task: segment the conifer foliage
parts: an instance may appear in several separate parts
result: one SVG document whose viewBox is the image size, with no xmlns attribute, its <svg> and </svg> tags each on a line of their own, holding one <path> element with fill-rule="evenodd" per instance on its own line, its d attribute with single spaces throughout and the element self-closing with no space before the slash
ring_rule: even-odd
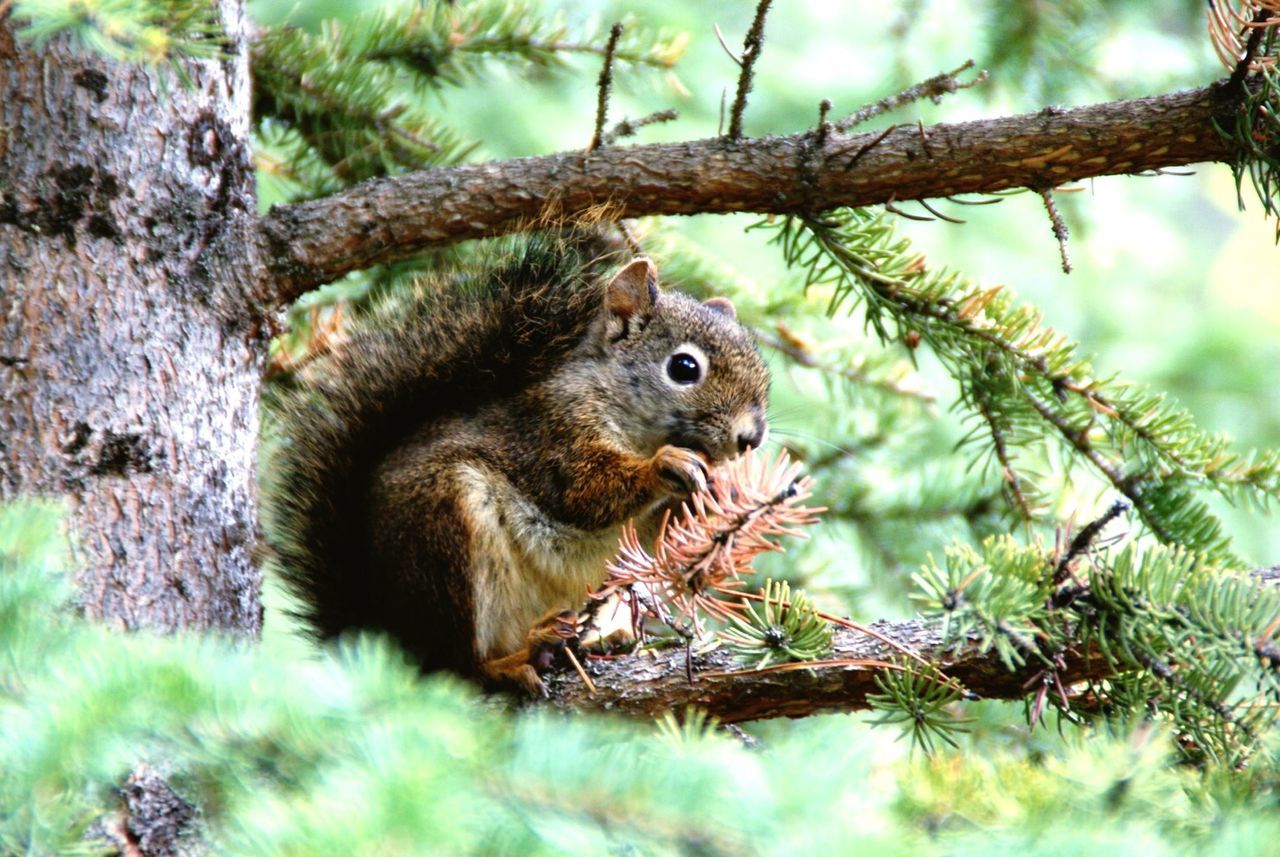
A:
<svg viewBox="0 0 1280 857">
<path fill-rule="evenodd" d="M 1034 763 L 1005 736 L 979 753 L 971 742 L 1006 725 L 993 709 L 947 729 L 958 748 L 900 759 L 887 780 L 884 758 L 859 724 L 828 718 L 771 739 L 763 752 L 742 746 L 694 713 L 650 725 L 533 711 L 514 714 L 444 676 L 425 681 L 384 641 L 361 639 L 304 662 L 231 642 L 180 636 L 124 635 L 75 619 L 64 574 L 69 558 L 57 507 L 28 505 L 0 510 L 0 790 L 0 850 L 14 854 L 88 854 L 147 853 L 299 854 L 482 853 L 553 855 L 611 852 L 724 855 L 870 850 L 878 854 L 928 855 L 1013 850 L 1034 856 L 1124 846 L 1150 853 L 1197 853 L 1238 857 L 1269 854 L 1280 831 L 1273 809 L 1277 774 L 1274 746 L 1241 771 L 1210 765 L 1203 771 L 1170 764 L 1170 745 L 1161 727 L 1117 728 L 1089 738 L 1074 730 L 1042 733 Z M 139 818 L 124 813 L 141 769 L 166 778 L 176 824 L 166 838 L 140 837 Z M 923 706 L 917 723 L 958 695 L 935 677 L 887 673 L 885 694 Z"/>
<path fill-rule="evenodd" d="M 329 22 L 318 35 L 287 26 L 269 29 L 255 42 L 253 58 L 255 81 L 255 123 L 267 153 L 266 169 L 289 184 L 292 198 L 318 196 L 376 177 L 461 162 L 475 146 L 434 116 L 424 96 L 440 96 L 443 90 L 461 87 L 489 73 L 489 65 L 550 71 L 566 69 L 566 56 L 602 54 L 603 38 L 591 32 L 572 34 L 559 18 L 534 4 L 484 1 L 464 4 L 428 3 L 406 10 L 364 12 L 342 23 Z M 670 69 L 682 50 L 679 40 L 658 38 L 637 27 L 627 27 L 611 57 L 618 65 Z"/>
</svg>

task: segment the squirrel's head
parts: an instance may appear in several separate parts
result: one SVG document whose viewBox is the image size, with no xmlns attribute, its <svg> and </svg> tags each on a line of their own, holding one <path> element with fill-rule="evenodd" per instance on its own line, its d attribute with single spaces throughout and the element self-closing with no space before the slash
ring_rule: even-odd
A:
<svg viewBox="0 0 1280 857">
<path fill-rule="evenodd" d="M 701 303 L 681 293 L 659 291 L 656 267 L 647 259 L 638 259 L 626 265 L 605 285 L 602 315 L 591 344 L 597 356 L 606 358 L 597 365 L 597 376 L 609 401 L 606 418 L 623 441 L 646 456 L 665 444 L 695 449 L 717 462 L 763 443 L 767 433 L 768 373 L 749 332 L 738 322 L 732 302 L 716 297 Z"/>
</svg>

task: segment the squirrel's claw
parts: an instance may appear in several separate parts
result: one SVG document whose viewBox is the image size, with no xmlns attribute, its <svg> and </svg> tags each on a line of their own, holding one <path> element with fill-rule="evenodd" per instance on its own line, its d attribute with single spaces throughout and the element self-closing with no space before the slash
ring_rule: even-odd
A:
<svg viewBox="0 0 1280 857">
<path fill-rule="evenodd" d="M 669 445 L 664 445 L 654 454 L 653 465 L 660 478 L 672 489 L 672 493 L 690 495 L 706 490 L 709 476 L 707 464 L 702 455 L 691 449 Z"/>
</svg>

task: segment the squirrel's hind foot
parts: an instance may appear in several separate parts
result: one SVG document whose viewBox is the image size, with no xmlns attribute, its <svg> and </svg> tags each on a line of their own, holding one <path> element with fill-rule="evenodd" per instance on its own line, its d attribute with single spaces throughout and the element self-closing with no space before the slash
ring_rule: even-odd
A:
<svg viewBox="0 0 1280 857">
<path fill-rule="evenodd" d="M 486 679 L 501 686 L 518 686 L 531 695 L 546 698 L 548 694 L 540 674 L 549 669 L 558 653 L 579 638 L 582 617 L 575 610 L 550 611 L 533 625 L 527 635 L 525 646 L 508 655 L 482 663 L 481 669 Z"/>
</svg>

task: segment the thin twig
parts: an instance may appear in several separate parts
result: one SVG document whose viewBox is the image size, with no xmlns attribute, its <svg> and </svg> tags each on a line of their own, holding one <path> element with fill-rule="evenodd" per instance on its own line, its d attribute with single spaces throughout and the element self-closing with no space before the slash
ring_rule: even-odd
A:
<svg viewBox="0 0 1280 857">
<path fill-rule="evenodd" d="M 528 39 L 515 47 L 554 53 L 577 53 L 603 56 L 607 49 L 596 43 L 582 43 L 562 41 L 545 41 L 537 39 Z M 668 69 L 675 65 L 677 56 L 670 52 L 653 54 L 635 50 L 624 50 L 616 53 L 616 59 L 639 65 Z M 475 54 L 507 53 L 514 49 L 511 40 L 506 38 L 465 40 L 454 48 L 459 52 Z M 396 55 L 391 51 L 366 53 L 368 59 L 385 59 Z"/>
<path fill-rule="evenodd" d="M 1115 519 L 1130 509 L 1129 504 L 1122 501 L 1115 501 L 1103 515 L 1086 525 L 1076 534 L 1067 550 L 1056 564 L 1053 583 L 1058 586 L 1065 581 L 1069 573 L 1071 564 L 1080 556 L 1090 549 L 1102 530 Z"/>
<path fill-rule="evenodd" d="M 1024 398 L 1041 417 L 1051 424 L 1074 449 L 1089 460 L 1113 485 L 1129 496 L 1128 492 L 1132 490 L 1131 480 L 1125 477 L 1118 469 L 1118 465 L 1114 462 L 1110 461 L 1087 440 L 1088 427 L 1080 428 L 1073 425 L 1044 402 L 1024 389 Z M 1137 496 L 1130 496 L 1131 500 L 1137 501 Z"/>
<path fill-rule="evenodd" d="M 742 64 L 742 59 L 732 49 L 727 42 L 717 22 L 713 24 L 713 29 L 720 44 L 723 49 L 728 56 L 735 64 L 741 68 Z"/>
<path fill-rule="evenodd" d="M 1056 428 L 1069 445 L 1088 460 L 1110 481 L 1113 486 L 1132 502 L 1134 506 L 1141 513 L 1146 504 L 1134 480 L 1122 474 L 1115 463 L 1111 462 L 1087 440 L 1087 428 L 1082 430 L 1075 427 L 1048 405 L 1024 389 L 1024 398 L 1044 419 Z M 1171 534 L 1149 515 L 1142 515 L 1143 521 L 1151 532 L 1162 542 L 1169 543 L 1176 541 Z"/>
<path fill-rule="evenodd" d="M 261 65 L 277 73 L 298 89 L 315 100 L 323 107 L 336 113 L 346 113 L 366 125 L 371 126 L 387 139 L 388 145 L 394 141 L 390 138 L 399 138 L 409 144 L 431 152 L 438 152 L 442 150 L 438 144 L 424 138 L 403 126 L 396 121 L 406 108 L 401 104 L 380 112 L 356 109 L 333 98 L 310 80 L 308 76 L 286 65 L 262 61 L 254 67 L 260 71 Z M 336 170 L 344 167 L 349 157 L 331 164 Z M 260 52 L 254 52 L 254 61 L 262 59 Z"/>
<path fill-rule="evenodd" d="M 640 589 L 633 585 L 626 588 L 630 596 L 635 598 L 640 607 L 656 618 L 665 626 L 686 642 L 691 642 L 694 634 L 687 628 L 678 624 L 675 620 L 674 614 L 663 607 L 658 597 L 648 598 L 641 594 Z"/>
<path fill-rule="evenodd" d="M 973 80 L 963 83 L 957 80 L 958 75 L 974 66 L 974 61 L 970 59 L 960 66 L 950 71 L 941 73 L 872 104 L 865 106 L 834 125 L 838 132 L 844 132 L 877 116 L 923 98 L 928 98 L 936 102 L 944 95 L 976 86 L 986 81 L 988 76 L 985 71 L 979 72 Z"/>
<path fill-rule="evenodd" d="M 932 664 L 911 648 L 887 637 L 866 626 L 845 618 L 819 610 L 814 609 L 813 613 L 823 620 L 871 637 L 897 650 L 908 657 L 917 661 L 926 666 Z M 767 600 L 763 594 L 749 592 L 741 592 L 736 594 L 745 600 L 761 602 Z M 785 599 L 777 603 L 788 610 L 792 605 L 791 600 Z"/>
<path fill-rule="evenodd" d="M 881 133 L 858 149 L 853 155 L 844 167 L 845 171 L 852 169 L 865 154 L 880 143 L 894 131 L 899 127 L 896 123 L 888 127 Z"/>
<path fill-rule="evenodd" d="M 765 18 L 772 0 L 759 0 L 753 22 L 744 40 L 742 56 L 739 64 L 741 68 L 736 95 L 730 114 L 730 124 L 728 134 L 729 140 L 739 140 L 742 136 L 742 117 L 745 110 L 748 95 L 753 85 L 753 67 L 762 50 Z"/>
<path fill-rule="evenodd" d="M 837 376 L 853 383 L 874 387 L 895 395 L 918 400 L 931 405 L 937 400 L 935 396 L 923 390 L 911 389 L 888 379 L 874 379 L 858 369 L 851 367 L 841 367 L 819 361 L 811 352 L 804 348 L 786 341 L 782 336 L 776 336 L 763 328 L 755 327 L 752 332 L 758 342 L 781 353 L 799 365 Z"/>
<path fill-rule="evenodd" d="M 776 664 L 761 668 L 751 668 L 702 673 L 700 677 L 707 679 L 759 675 L 771 673 L 823 668 L 859 667 L 907 672 L 911 669 L 903 665 L 877 659 L 859 658 L 837 658 L 817 661 L 789 662 Z"/>
<path fill-rule="evenodd" d="M 623 25 L 619 22 L 612 26 L 605 50 L 602 69 L 597 83 L 598 95 L 597 111 L 593 136 L 588 148 L 588 152 L 597 150 L 604 142 L 604 127 L 607 117 L 608 102 L 612 85 L 612 68 L 615 50 L 623 30 Z"/>
<path fill-rule="evenodd" d="M 1256 10 L 1250 34 L 1243 54 L 1232 73 L 1228 81 L 1228 91 L 1234 92 L 1239 91 L 1250 69 L 1267 28 L 1262 25 L 1267 22 L 1274 11 L 1261 6 Z"/>
<path fill-rule="evenodd" d="M 928 135 L 922 119 L 917 119 L 917 126 L 922 148 L 927 157 L 932 158 L 933 154 L 928 142 Z"/>
<path fill-rule="evenodd" d="M 1213 698 L 1196 688 L 1187 684 L 1183 675 L 1175 670 L 1168 662 L 1148 655 L 1140 651 L 1135 653 L 1135 660 L 1149 672 L 1189 698 L 1203 705 L 1225 722 L 1235 725 L 1247 736 L 1252 737 L 1253 731 L 1246 721 L 1238 720 L 1228 705 Z"/>
<path fill-rule="evenodd" d="M 563 651 L 567 658 L 570 662 L 587 688 L 589 695 L 595 695 L 597 689 L 577 658 L 569 647 L 565 647 Z"/>
<path fill-rule="evenodd" d="M 832 127 L 827 117 L 832 107 L 832 102 L 828 99 L 823 98 L 819 105 L 819 119 L 816 131 L 815 140 L 815 147 L 820 151 L 823 149 Z"/>
<path fill-rule="evenodd" d="M 617 139 L 632 136 L 641 128 L 649 125 L 672 121 L 678 118 L 678 111 L 673 108 L 652 113 L 635 120 L 625 119 L 616 124 L 603 138 L 603 145 L 612 145 Z"/>
<path fill-rule="evenodd" d="M 1028 522 L 1034 520 L 1034 513 L 1023 489 L 1005 440 L 1005 436 L 987 402 L 986 397 L 975 390 L 975 405 L 979 414 L 987 424 L 998 461 L 1001 465 L 1003 480 L 1023 520 Z"/>
<path fill-rule="evenodd" d="M 1071 274 L 1072 268 L 1067 244 L 1069 237 L 1069 230 L 1052 196 L 1052 189 L 1039 189 L 1038 192 L 1042 199 L 1051 221 L 1053 233 L 1059 245 L 1063 273 Z"/>
</svg>

